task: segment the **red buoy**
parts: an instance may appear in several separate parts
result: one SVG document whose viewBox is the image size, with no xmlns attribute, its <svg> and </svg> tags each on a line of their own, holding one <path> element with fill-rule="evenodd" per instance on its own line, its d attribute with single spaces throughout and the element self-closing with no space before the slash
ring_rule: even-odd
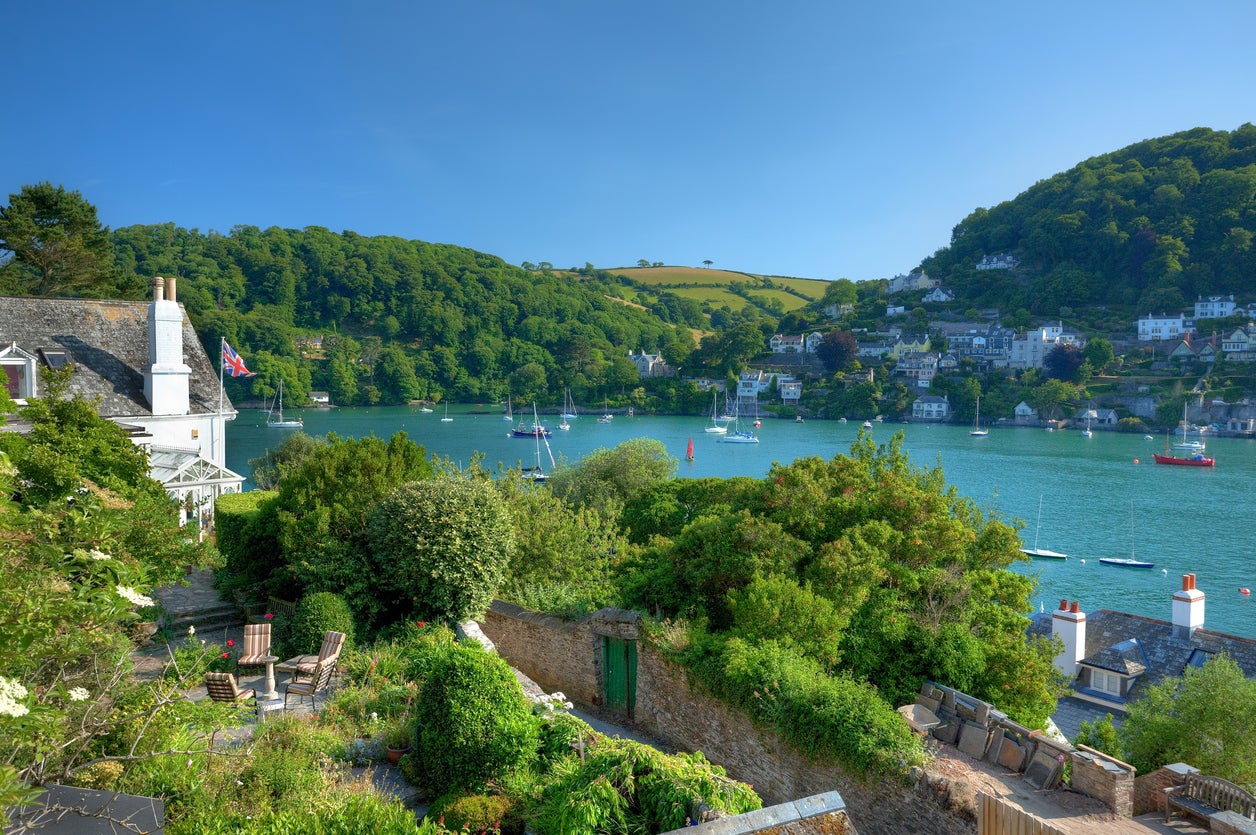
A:
<svg viewBox="0 0 1256 835">
<path fill-rule="evenodd" d="M 1244 587 L 1239 589 L 1240 594 L 1244 595 L 1248 595 L 1250 594 L 1250 590 L 1248 588 Z"/>
</svg>

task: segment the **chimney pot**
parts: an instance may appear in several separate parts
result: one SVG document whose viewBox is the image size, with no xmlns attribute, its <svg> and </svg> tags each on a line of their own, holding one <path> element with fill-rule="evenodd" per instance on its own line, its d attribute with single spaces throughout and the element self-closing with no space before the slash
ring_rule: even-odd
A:
<svg viewBox="0 0 1256 835">
<path fill-rule="evenodd" d="M 164 298 L 164 285 L 165 281 L 160 275 L 153 278 L 153 289 L 154 295 L 153 297 L 155 301 L 162 301 Z"/>
<path fill-rule="evenodd" d="M 1070 607 L 1070 611 L 1074 613 L 1080 613 L 1080 605 L 1078 601 L 1073 601 Z"/>
<path fill-rule="evenodd" d="M 172 302 L 176 302 L 176 277 L 167 277 L 165 280 L 165 294 L 168 300 Z"/>
<path fill-rule="evenodd" d="M 1059 609 L 1062 611 L 1068 611 L 1068 601 L 1064 599 L 1061 599 Z"/>
</svg>

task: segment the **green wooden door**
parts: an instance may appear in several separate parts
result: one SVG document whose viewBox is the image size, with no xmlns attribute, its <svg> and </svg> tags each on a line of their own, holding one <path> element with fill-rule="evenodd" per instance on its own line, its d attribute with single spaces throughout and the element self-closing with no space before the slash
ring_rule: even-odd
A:
<svg viewBox="0 0 1256 835">
<path fill-rule="evenodd" d="M 635 641 L 603 636 L 604 686 L 607 707 L 632 717 L 635 705 L 635 689 L 637 653 Z"/>
</svg>

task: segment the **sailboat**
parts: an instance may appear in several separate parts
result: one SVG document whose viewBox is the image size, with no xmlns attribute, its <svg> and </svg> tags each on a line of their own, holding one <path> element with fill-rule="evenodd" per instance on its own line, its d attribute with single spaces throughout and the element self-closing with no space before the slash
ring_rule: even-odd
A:
<svg viewBox="0 0 1256 835">
<path fill-rule="evenodd" d="M 541 432 L 534 433 L 536 448 L 536 462 L 535 466 L 522 468 L 521 477 L 526 480 L 536 483 L 543 483 L 547 481 L 547 476 L 542 468 L 540 450 L 541 441 L 544 436 Z M 534 427 L 539 426 L 535 403 L 533 404 L 534 418 Z"/>
<path fill-rule="evenodd" d="M 738 411 L 734 411 L 733 430 L 718 438 L 717 440 L 722 443 L 751 444 L 759 444 L 759 438 L 753 433 L 749 431 L 740 430 Z M 758 425 L 757 419 L 754 425 Z"/>
<path fill-rule="evenodd" d="M 711 423 L 706 427 L 704 431 L 709 434 L 725 435 L 727 431 L 727 426 L 719 422 L 718 411 L 718 390 L 713 388 L 713 401 L 711 419 Z"/>
<path fill-rule="evenodd" d="M 276 397 L 268 414 L 267 421 L 267 427 L 280 429 L 293 428 L 303 428 L 303 419 L 299 418 L 293 419 L 285 419 L 283 413 L 283 380 L 280 378 Z"/>
<path fill-rule="evenodd" d="M 1184 401 L 1183 411 L 1182 428 L 1182 442 L 1173 445 L 1174 449 L 1197 453 L 1203 453 L 1205 449 L 1205 443 L 1201 440 L 1189 440 L 1190 424 L 1187 419 L 1187 405 Z"/>
<path fill-rule="evenodd" d="M 726 404 L 723 413 L 716 419 L 722 423 L 727 423 L 736 419 L 736 409 L 731 398 L 726 395 Z"/>
<path fill-rule="evenodd" d="M 604 414 L 596 420 L 600 424 L 608 424 L 612 422 L 614 416 L 609 412 L 608 399 L 604 399 Z"/>
<path fill-rule="evenodd" d="M 687 447 L 685 459 L 686 461 L 690 462 L 694 461 L 694 446 L 692 437 L 689 437 Z"/>
<path fill-rule="evenodd" d="M 1038 542 L 1041 524 L 1042 506 L 1043 498 L 1040 494 L 1040 503 L 1038 513 L 1038 520 L 1035 532 L 1034 548 L 1020 548 L 1021 552 L 1033 558 L 1062 560 L 1067 559 L 1067 555 L 1047 549 L 1038 547 Z"/>
<path fill-rule="evenodd" d="M 1164 454 L 1153 453 L 1153 458 L 1157 464 L 1162 464 L 1201 467 L 1215 467 L 1215 458 L 1204 456 L 1203 445 L 1193 451 L 1186 457 L 1178 457 L 1170 453 L 1168 433 L 1166 433 L 1166 446 Z"/>
<path fill-rule="evenodd" d="M 574 400 L 571 396 L 569 388 L 564 390 L 565 397 L 563 411 L 560 416 L 565 420 L 573 420 L 578 417 L 578 413 L 574 404 Z"/>
<path fill-rule="evenodd" d="M 1130 522 L 1131 536 L 1131 554 L 1129 558 L 1112 558 L 1106 557 L 1098 559 L 1101 564 L 1111 565 L 1119 567 L 1143 569 L 1149 569 L 1154 568 L 1154 563 L 1139 560 L 1134 557 L 1134 512 L 1133 501 L 1131 500 Z"/>
<path fill-rule="evenodd" d="M 445 407 L 445 412 L 444 417 L 441 418 L 441 422 L 453 422 L 453 418 L 449 416 L 448 411 L 449 406 L 446 400 Z"/>
<path fill-rule="evenodd" d="M 508 397 L 506 407 L 502 419 L 504 421 L 513 423 L 513 415 L 510 397 L 508 394 Z"/>
<path fill-rule="evenodd" d="M 1090 419 L 1089 414 L 1086 419 L 1086 424 L 1085 428 L 1082 433 L 1084 437 L 1092 437 L 1093 433 L 1091 429 L 1090 423 Z"/>
<path fill-rule="evenodd" d="M 973 429 L 970 431 L 970 435 L 976 437 L 983 437 L 988 435 L 988 430 L 980 427 L 980 395 L 978 395 L 976 401 L 976 410 Z"/>
</svg>

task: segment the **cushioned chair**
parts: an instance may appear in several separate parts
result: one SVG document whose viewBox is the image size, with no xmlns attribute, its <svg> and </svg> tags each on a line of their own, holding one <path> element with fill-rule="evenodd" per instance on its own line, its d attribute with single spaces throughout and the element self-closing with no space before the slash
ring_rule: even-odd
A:
<svg viewBox="0 0 1256 835">
<path fill-rule="evenodd" d="M 222 672 L 207 672 L 204 679 L 206 688 L 211 699 L 217 701 L 236 703 L 255 698 L 255 691 L 251 688 L 240 691 L 234 674 Z"/>
<path fill-rule="evenodd" d="M 316 662 L 310 676 L 302 677 L 300 673 L 294 674 L 293 678 L 285 687 L 284 705 L 287 709 L 289 695 L 298 695 L 298 707 L 303 698 L 310 697 L 312 710 L 317 713 L 316 700 L 316 695 L 326 689 L 333 673 L 335 668 L 335 657 L 327 660 Z"/>
<path fill-rule="evenodd" d="M 338 662 L 340 653 L 346 640 L 345 633 L 332 630 L 327 630 L 325 634 L 317 657 L 297 664 L 294 676 L 294 681 L 304 678 L 308 678 L 312 675 L 316 665 L 322 662 L 330 662 L 332 669 L 331 675 L 335 678 L 339 676 Z"/>
<path fill-rule="evenodd" d="M 265 623 L 247 624 L 244 629 L 243 644 L 241 654 L 237 660 L 237 672 L 243 667 L 261 667 L 265 665 L 264 658 L 270 655 L 271 635 L 271 623 Z"/>
</svg>

